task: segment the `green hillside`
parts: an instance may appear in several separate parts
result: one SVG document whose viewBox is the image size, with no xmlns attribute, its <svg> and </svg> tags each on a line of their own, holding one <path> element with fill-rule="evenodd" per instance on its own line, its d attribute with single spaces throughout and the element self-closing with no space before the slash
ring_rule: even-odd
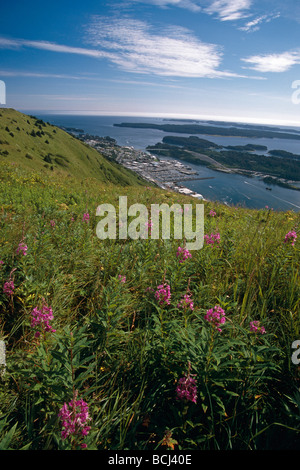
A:
<svg viewBox="0 0 300 470">
<path fill-rule="evenodd" d="M 0 160 L 13 162 L 26 169 L 41 171 L 45 174 L 52 172 L 57 174 L 68 175 L 81 179 L 92 177 L 100 181 L 123 185 L 147 184 L 132 172 L 108 160 L 94 149 L 72 136 L 57 127 L 36 118 L 11 109 L 1 108 L 0 113 Z"/>
</svg>

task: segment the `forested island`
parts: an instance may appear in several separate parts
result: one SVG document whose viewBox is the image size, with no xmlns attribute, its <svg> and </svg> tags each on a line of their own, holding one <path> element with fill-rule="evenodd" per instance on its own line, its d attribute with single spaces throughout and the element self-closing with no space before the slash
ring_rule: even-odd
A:
<svg viewBox="0 0 300 470">
<path fill-rule="evenodd" d="M 134 123 L 125 122 L 114 124 L 114 126 L 119 127 L 149 129 L 155 129 L 163 131 L 167 133 L 171 132 L 172 133 L 197 134 L 220 136 L 235 137 L 262 138 L 272 138 L 287 139 L 300 140 L 300 134 L 288 132 L 280 131 L 273 131 L 266 129 L 259 129 L 251 128 L 223 127 L 208 125 L 202 125 L 189 123 L 187 124 L 165 124 L 143 123 Z"/>
<path fill-rule="evenodd" d="M 264 181 L 268 184 L 277 184 L 292 189 L 299 190 L 300 188 L 296 184 L 300 179 L 300 160 L 296 159 L 297 155 L 292 154 L 280 150 L 276 151 L 272 151 L 272 155 L 267 156 L 254 153 L 255 150 L 261 150 L 266 151 L 268 147 L 257 145 L 248 144 L 244 146 L 221 146 L 207 140 L 199 138 L 195 136 L 186 137 L 174 136 L 165 136 L 162 141 L 152 146 L 147 147 L 148 151 L 158 156 L 168 157 L 206 166 L 218 171 L 228 171 L 243 174 L 261 176 Z"/>
<path fill-rule="evenodd" d="M 236 122 L 221 121 L 205 120 L 193 119 L 189 119 L 167 118 L 162 121 L 182 122 L 187 123 L 203 123 L 210 124 L 214 126 L 227 126 L 242 128 L 254 129 L 274 131 L 283 131 L 293 133 L 300 133 L 300 129 L 284 127 L 271 126 L 259 124 L 240 123 Z"/>
</svg>

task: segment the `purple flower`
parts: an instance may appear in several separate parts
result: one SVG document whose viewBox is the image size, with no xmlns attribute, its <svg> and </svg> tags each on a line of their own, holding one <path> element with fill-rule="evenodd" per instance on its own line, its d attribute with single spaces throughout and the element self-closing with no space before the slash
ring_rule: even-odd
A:
<svg viewBox="0 0 300 470">
<path fill-rule="evenodd" d="M 83 216 L 82 220 L 86 222 L 87 224 L 89 221 L 89 217 L 90 219 L 89 213 L 84 213 Z"/>
<path fill-rule="evenodd" d="M 226 320 L 225 313 L 225 311 L 219 306 L 217 305 L 213 308 L 209 309 L 204 317 L 207 321 L 213 324 L 219 332 L 222 332 L 220 325 L 224 324 Z"/>
<path fill-rule="evenodd" d="M 118 276 L 121 283 L 125 283 L 126 281 L 126 276 L 118 275 L 120 276 Z"/>
<path fill-rule="evenodd" d="M 169 305 L 171 296 L 170 287 L 168 284 L 163 284 L 158 286 L 156 292 L 155 291 L 155 296 L 156 300 L 158 300 L 160 305 L 166 304 Z"/>
<path fill-rule="evenodd" d="M 75 396 L 68 404 L 64 403 L 58 414 L 59 418 L 60 418 L 63 430 L 62 429 L 61 435 L 63 440 L 67 439 L 69 436 L 86 437 L 91 428 L 86 424 L 90 421 L 89 412 L 89 407 L 87 403 L 82 399 L 77 400 L 77 392 L 75 392 Z M 86 448 L 86 444 L 81 444 L 81 448 Z"/>
<path fill-rule="evenodd" d="M 178 380 L 178 384 L 176 388 L 177 399 L 189 401 L 191 401 L 196 404 L 197 402 L 197 390 L 196 379 L 194 378 L 197 374 L 190 374 L 190 370 L 191 366 L 189 362 L 188 367 L 188 373 Z"/>
<path fill-rule="evenodd" d="M 12 295 L 15 287 L 14 284 L 13 280 L 9 279 L 11 280 L 5 282 L 3 288 L 3 293 L 5 293 L 7 295 Z"/>
<path fill-rule="evenodd" d="M 52 327 L 49 322 L 54 319 L 52 308 L 44 304 L 40 310 L 36 307 L 33 310 L 31 314 L 32 316 L 31 326 L 32 328 L 41 327 L 41 329 L 45 332 L 55 332 L 56 330 L 52 328 Z M 40 331 L 36 331 L 35 336 L 37 338 L 39 337 L 41 333 Z"/>
<path fill-rule="evenodd" d="M 284 243 L 286 243 L 289 241 L 293 242 L 291 244 L 293 247 L 297 238 L 297 234 L 296 231 L 289 231 L 285 236 Z"/>
<path fill-rule="evenodd" d="M 252 331 L 256 333 L 258 332 L 265 335 L 266 331 L 264 327 L 265 326 L 260 326 L 260 322 L 258 321 L 253 321 L 251 322 L 250 323 L 250 331 Z"/>
<path fill-rule="evenodd" d="M 213 246 L 215 243 L 219 244 L 220 242 L 220 234 L 218 233 L 212 233 L 209 235 L 204 235 L 204 237 L 206 244 L 211 245 Z"/>
<path fill-rule="evenodd" d="M 192 294 L 190 293 L 184 295 L 182 300 L 178 303 L 177 308 L 181 308 L 194 310 L 194 306 L 193 302 L 191 298 Z"/>
<path fill-rule="evenodd" d="M 177 258 L 179 258 L 179 263 L 181 263 L 187 259 L 192 257 L 191 253 L 185 248 L 183 248 L 179 246 L 176 254 Z"/>
<path fill-rule="evenodd" d="M 27 249 L 28 249 L 27 245 L 22 242 L 20 242 L 18 247 L 16 251 L 16 252 L 18 255 L 21 251 L 25 257 L 26 254 L 27 256 Z"/>
<path fill-rule="evenodd" d="M 216 212 L 212 210 L 209 212 L 210 217 L 211 215 L 213 218 L 216 214 Z"/>
</svg>

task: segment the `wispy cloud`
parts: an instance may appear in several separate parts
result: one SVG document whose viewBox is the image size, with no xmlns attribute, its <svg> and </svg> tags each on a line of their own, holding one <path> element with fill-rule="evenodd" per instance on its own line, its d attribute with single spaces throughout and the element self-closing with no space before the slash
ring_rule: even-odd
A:
<svg viewBox="0 0 300 470">
<path fill-rule="evenodd" d="M 194 12 L 198 12 L 202 10 L 201 4 L 200 6 L 201 1 L 193 0 L 139 0 L 131 0 L 132 2 L 137 3 L 150 3 L 159 7 L 164 8 L 173 7 L 173 6 L 186 9 Z"/>
<path fill-rule="evenodd" d="M 23 47 L 27 47 L 60 53 L 65 53 L 83 55 L 92 57 L 96 58 L 109 57 L 111 56 L 106 52 L 92 49 L 81 48 L 77 47 L 73 47 L 65 45 L 60 45 L 52 42 L 42 41 L 36 41 L 21 39 L 9 39 L 0 37 L 0 48 L 14 49 L 18 49 Z"/>
<path fill-rule="evenodd" d="M 286 72 L 292 67 L 300 63 L 300 51 L 288 51 L 286 52 L 277 54 L 257 55 L 242 59 L 241 60 L 249 65 L 248 69 L 249 68 L 261 72 Z"/>
<path fill-rule="evenodd" d="M 177 7 L 186 9 L 195 12 L 201 12 L 217 16 L 222 21 L 228 21 L 240 19 L 248 16 L 247 11 L 251 6 L 253 0 L 127 0 L 131 3 L 140 3 L 156 5 L 161 8 Z"/>
<path fill-rule="evenodd" d="M 278 13 L 274 14 L 270 14 L 262 15 L 248 22 L 243 26 L 239 28 L 241 31 L 245 31 L 249 33 L 251 32 L 258 31 L 263 23 L 268 23 L 275 19 L 279 18 L 281 15 Z"/>
<path fill-rule="evenodd" d="M 238 20 L 245 17 L 249 16 L 249 10 L 252 4 L 252 0 L 214 0 L 210 6 L 205 9 L 205 12 L 209 14 L 216 14 L 221 21 L 229 21 Z"/>
<path fill-rule="evenodd" d="M 39 40 L 17 39 L 0 37 L 0 48 L 19 49 L 30 48 L 57 53 L 81 55 L 95 59 L 106 59 L 120 70 L 130 73 L 178 78 L 182 77 L 201 78 L 243 78 L 260 79 L 260 77 L 249 76 L 222 69 L 223 55 L 223 47 L 219 45 L 201 41 L 188 29 L 176 26 L 165 26 L 163 30 L 155 28 L 142 21 L 129 18 L 93 16 L 86 29 L 85 42 L 89 47 L 76 47 Z M 83 78 L 74 76 L 28 72 L 23 72 L 23 75 L 39 77 L 47 76 L 55 78 Z M 6 76 L 18 73 L 22 72 L 12 72 L 7 71 Z"/>
<path fill-rule="evenodd" d="M 80 75 L 77 76 L 65 74 L 59 74 L 45 73 L 28 71 L 20 70 L 1 70 L 0 68 L 0 76 L 3 77 L 18 77 L 39 78 L 50 78 L 65 79 L 69 80 L 70 79 L 79 80 L 86 79 L 90 80 L 92 78 Z"/>
<path fill-rule="evenodd" d="M 120 19 L 115 19 L 95 16 L 88 29 L 87 41 L 94 46 L 111 54 L 111 61 L 124 71 L 165 76 L 190 77 L 232 77 L 237 75 L 233 73 L 219 70 L 222 61 L 223 53 L 221 47 L 215 44 L 202 42 L 189 31 L 179 27 L 166 27 L 163 32 L 155 32 L 144 22 L 128 18 Z"/>
</svg>

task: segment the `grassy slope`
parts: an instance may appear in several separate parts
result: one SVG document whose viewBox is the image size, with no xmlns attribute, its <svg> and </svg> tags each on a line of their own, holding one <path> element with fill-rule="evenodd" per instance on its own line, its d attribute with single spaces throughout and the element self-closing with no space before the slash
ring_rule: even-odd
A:
<svg viewBox="0 0 300 470">
<path fill-rule="evenodd" d="M 150 208 L 150 204 L 197 203 L 193 198 L 155 188 L 116 185 L 90 178 L 87 183 L 74 176 L 47 171 L 42 174 L 12 164 L 4 157 L 0 164 L 0 264 L 0 334 L 7 342 L 7 373 L 4 381 L 0 381 L 0 445 L 18 449 L 67 449 L 71 442 L 61 440 L 57 415 L 62 404 L 72 398 L 74 385 L 90 407 L 92 430 L 88 437 L 88 447 L 100 449 L 166 449 L 173 446 L 167 430 L 182 449 L 283 449 L 299 447 L 299 368 L 291 362 L 291 344 L 300 334 L 299 311 L 299 239 L 294 246 L 283 243 L 285 233 L 299 227 L 300 214 L 228 207 L 218 203 L 205 202 L 205 234 L 220 232 L 220 245 L 205 245 L 181 265 L 176 256 L 177 246 L 183 246 L 184 240 L 99 240 L 96 236 L 96 207 L 102 203 L 110 203 L 117 207 L 119 195 L 128 195 L 128 206 L 138 201 Z M 41 306 L 42 298 L 53 308 L 55 335 L 50 334 L 44 339 L 37 340 L 30 325 L 32 308 Z M 175 397 L 176 382 L 187 370 L 188 360 L 197 377 L 198 391 L 197 405 L 188 402 L 186 409 Z M 220 335 L 204 319 L 205 311 L 218 303 L 225 310 L 227 320 Z M 171 306 L 160 308 L 152 293 L 164 280 L 171 285 Z M 182 311 L 177 304 L 188 289 L 192 294 L 195 311 Z M 259 320 L 267 330 L 264 336 L 249 332 L 249 322 Z M 7 297 L 1 288 L 12 275 L 15 286 L 13 296 Z M 27 256 L 15 254 L 22 237 L 28 248 Z M 72 363 L 69 327 L 74 335 L 76 346 Z M 89 224 L 82 220 L 83 212 L 90 212 Z M 126 275 L 126 283 L 120 283 L 119 275 Z M 76 383 L 69 372 L 75 369 Z M 210 209 L 215 209 L 216 216 L 210 216 Z"/>
<path fill-rule="evenodd" d="M 110 182 L 114 184 L 127 185 L 145 184 L 143 180 L 130 171 L 121 167 L 115 163 L 109 161 L 95 150 L 55 126 L 45 123 L 39 123 L 37 119 L 11 109 L 2 108 L 0 112 L 0 160 L 13 162 L 24 168 L 42 172 L 46 174 L 52 170 L 56 174 L 70 175 L 80 179 L 92 177 L 103 182 Z M 36 135 L 32 135 L 33 130 Z M 40 136 L 36 134 L 40 131 Z"/>
</svg>

